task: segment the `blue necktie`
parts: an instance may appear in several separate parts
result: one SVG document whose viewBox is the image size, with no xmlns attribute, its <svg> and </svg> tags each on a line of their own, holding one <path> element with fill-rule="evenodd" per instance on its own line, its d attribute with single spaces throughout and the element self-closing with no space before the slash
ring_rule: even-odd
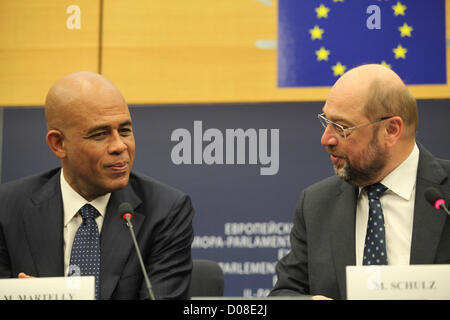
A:
<svg viewBox="0 0 450 320">
<path fill-rule="evenodd" d="M 95 296 L 98 300 L 100 292 L 100 240 L 98 228 L 95 218 L 100 214 L 91 204 L 86 204 L 79 210 L 82 217 L 82 223 L 78 229 L 75 236 L 72 249 L 68 276 L 95 276 Z"/>
<path fill-rule="evenodd" d="M 366 187 L 369 200 L 369 216 L 365 241 L 364 252 L 363 265 L 387 265 L 386 241 L 385 238 L 385 230 L 383 213 L 380 201 L 380 197 L 388 188 L 380 183 L 377 183 Z"/>
</svg>

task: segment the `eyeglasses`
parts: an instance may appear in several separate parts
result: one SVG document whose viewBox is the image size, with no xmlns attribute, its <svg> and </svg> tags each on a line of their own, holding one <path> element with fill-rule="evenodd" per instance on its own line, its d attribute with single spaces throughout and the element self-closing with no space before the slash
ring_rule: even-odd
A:
<svg viewBox="0 0 450 320">
<path fill-rule="evenodd" d="M 377 123 L 388 119 L 392 117 L 393 116 L 386 116 L 371 122 L 359 125 L 353 127 L 347 128 L 330 120 L 326 118 L 324 113 L 322 113 L 317 115 L 323 127 L 326 128 L 329 123 L 333 129 L 338 134 L 345 139 L 346 139 L 347 136 L 349 131 L 355 130 L 362 127 Z"/>
</svg>

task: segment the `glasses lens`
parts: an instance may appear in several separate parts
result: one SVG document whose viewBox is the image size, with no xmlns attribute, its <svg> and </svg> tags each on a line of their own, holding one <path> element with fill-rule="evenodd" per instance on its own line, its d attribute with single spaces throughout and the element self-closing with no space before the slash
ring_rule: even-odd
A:
<svg viewBox="0 0 450 320">
<path fill-rule="evenodd" d="M 336 133 L 340 135 L 340 136 L 345 138 L 346 136 L 345 132 L 343 128 L 344 127 L 336 126 L 338 125 L 333 125 L 334 130 L 335 128 Z"/>
<path fill-rule="evenodd" d="M 323 115 L 321 114 L 319 114 L 318 117 L 321 124 L 325 129 L 327 126 L 327 122 Z"/>
<path fill-rule="evenodd" d="M 322 125 L 326 130 L 327 125 L 329 124 L 336 133 L 342 137 L 344 137 L 345 139 L 346 136 L 344 128 L 337 124 L 327 119 L 323 114 L 319 114 L 318 117 Z"/>
</svg>

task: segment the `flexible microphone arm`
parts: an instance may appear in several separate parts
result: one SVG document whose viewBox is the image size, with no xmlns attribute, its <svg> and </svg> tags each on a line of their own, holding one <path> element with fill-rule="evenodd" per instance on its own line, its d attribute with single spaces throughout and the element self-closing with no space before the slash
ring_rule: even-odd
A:
<svg viewBox="0 0 450 320">
<path fill-rule="evenodd" d="M 151 300 L 156 300 L 153 292 L 151 284 L 146 271 L 140 251 L 135 235 L 133 226 L 131 222 L 133 209 L 129 203 L 122 203 L 119 207 L 119 211 L 122 215 L 123 212 L 122 218 L 125 220 L 130 232 L 138 258 L 144 278 L 149 296 Z"/>
</svg>

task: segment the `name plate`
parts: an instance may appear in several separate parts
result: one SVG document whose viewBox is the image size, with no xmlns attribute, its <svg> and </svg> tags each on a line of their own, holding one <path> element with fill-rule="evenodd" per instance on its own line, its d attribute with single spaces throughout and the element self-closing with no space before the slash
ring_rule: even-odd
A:
<svg viewBox="0 0 450 320">
<path fill-rule="evenodd" d="M 91 276 L 78 276 L 74 277 L 57 277 L 17 279 L 0 279 L 0 300 L 93 300 L 95 297 L 95 277 Z"/>
<path fill-rule="evenodd" d="M 422 300 L 431 299 L 435 300 L 446 299 L 450 299 L 450 265 L 410 265 L 406 266 L 346 266 L 347 288 L 347 299 L 352 300 L 412 300 Z"/>
</svg>

